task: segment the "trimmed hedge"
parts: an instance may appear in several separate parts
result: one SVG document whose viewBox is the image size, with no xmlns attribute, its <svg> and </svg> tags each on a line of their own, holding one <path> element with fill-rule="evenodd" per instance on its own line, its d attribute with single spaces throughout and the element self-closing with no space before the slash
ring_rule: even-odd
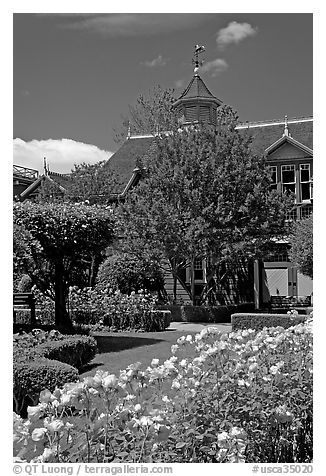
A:
<svg viewBox="0 0 326 476">
<path fill-rule="evenodd" d="M 189 305 L 185 306 L 169 305 L 163 305 L 158 307 L 158 309 L 165 309 L 171 311 L 171 320 L 175 322 L 199 322 L 222 323 L 231 322 L 231 314 L 238 312 L 254 312 L 254 303 L 241 303 L 243 304 L 232 305 L 210 306 L 193 306 Z"/>
<path fill-rule="evenodd" d="M 57 387 L 62 387 L 65 383 L 78 381 L 79 377 L 77 369 L 70 365 L 58 361 L 41 358 L 42 359 L 31 361 L 23 361 L 15 362 L 13 368 L 13 392 L 15 408 L 16 413 L 19 413 L 22 417 L 27 416 L 27 405 L 37 405 L 40 392 L 45 389 L 52 391 Z"/>
<path fill-rule="evenodd" d="M 286 314 L 279 314 L 257 313 L 236 313 L 231 315 L 232 331 L 247 329 L 261 330 L 265 327 L 276 327 L 280 326 L 286 329 L 294 325 L 296 325 L 306 320 L 306 315 L 299 315 L 296 317 L 290 316 Z"/>
<path fill-rule="evenodd" d="M 78 369 L 88 363 L 95 356 L 97 349 L 97 345 L 96 341 L 93 337 L 76 335 L 70 336 L 63 335 L 56 331 L 44 332 L 40 330 L 35 330 L 30 334 L 26 334 L 14 336 L 14 388 L 13 390 L 15 411 L 22 416 L 26 416 L 27 406 L 33 404 L 37 405 L 40 392 L 45 389 L 52 391 L 57 387 L 62 387 L 65 383 L 78 380 L 79 376 Z"/>
<path fill-rule="evenodd" d="M 153 332 L 160 331 L 164 331 L 170 325 L 171 321 L 171 312 L 168 310 L 156 310 L 151 312 L 151 319 Z"/>
<path fill-rule="evenodd" d="M 70 365 L 78 369 L 80 369 L 94 358 L 96 354 L 97 348 L 96 340 L 92 337 L 86 336 L 70 336 L 62 340 L 50 341 L 39 345 L 37 349 L 37 353 L 41 353 L 45 358 L 62 362 Z"/>
</svg>

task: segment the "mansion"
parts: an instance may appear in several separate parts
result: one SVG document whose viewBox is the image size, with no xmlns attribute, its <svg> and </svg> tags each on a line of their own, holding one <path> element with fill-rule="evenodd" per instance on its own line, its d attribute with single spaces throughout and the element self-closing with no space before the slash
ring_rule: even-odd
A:
<svg viewBox="0 0 326 476">
<path fill-rule="evenodd" d="M 313 117 L 288 118 L 286 116 L 282 119 L 240 123 L 235 127 L 241 133 L 249 133 L 252 138 L 251 146 L 254 153 L 265 156 L 272 172 L 272 187 L 280 191 L 292 191 L 295 196 L 295 205 L 288 220 L 300 220 L 312 214 L 313 202 Z M 263 261 L 255 262 L 252 271 L 251 295 L 250 300 L 255 302 L 256 308 L 260 309 L 269 302 L 272 296 L 308 297 L 312 295 L 312 280 L 299 272 L 288 259 L 288 244 L 284 241 L 275 243 L 275 247 Z M 118 179 L 118 187 L 111 201 L 123 200 L 131 188 L 135 187 L 142 177 L 142 171 L 136 166 L 151 150 L 155 142 L 155 135 L 147 134 L 133 134 L 129 131 L 124 142 L 104 165 L 110 168 Z M 212 125 L 216 124 L 216 111 L 223 102 L 211 93 L 198 73 L 197 67 L 186 89 L 174 104 L 175 111 L 185 124 L 200 122 L 206 122 Z M 44 175 L 39 176 L 33 171 L 14 165 L 14 196 L 19 200 L 31 199 L 44 180 L 49 180 L 54 183 L 64 192 L 66 176 L 47 171 Z M 199 293 L 206 281 L 205 260 L 195 260 L 195 288 Z M 178 300 L 186 305 L 190 302 L 189 295 L 179 283 L 177 289 Z M 168 294 L 172 294 L 173 282 L 172 276 L 166 275 L 166 289 Z M 183 279 L 190 287 L 190 274 L 186 269 Z M 225 300 L 225 305 L 232 301 L 230 296 Z"/>
</svg>

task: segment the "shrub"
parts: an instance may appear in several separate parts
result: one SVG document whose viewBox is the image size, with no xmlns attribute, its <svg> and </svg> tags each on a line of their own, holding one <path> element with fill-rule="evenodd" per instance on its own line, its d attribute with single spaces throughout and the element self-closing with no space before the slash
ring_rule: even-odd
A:
<svg viewBox="0 0 326 476">
<path fill-rule="evenodd" d="M 139 330 L 148 332 L 161 330 L 165 328 L 163 317 L 158 318 L 152 314 L 154 310 L 157 301 L 155 297 L 151 294 L 142 290 L 138 293 L 133 292 L 129 295 L 110 289 L 88 288 L 80 289 L 74 287 L 70 289 L 70 303 L 71 313 L 73 320 L 76 324 L 87 324 L 99 330 L 103 327 L 107 327 L 114 331 L 117 330 Z"/>
<path fill-rule="evenodd" d="M 126 254 L 119 254 L 107 258 L 102 264 L 99 269 L 97 277 L 97 287 L 100 289 L 111 288 L 115 291 L 118 290 L 124 294 L 130 294 L 132 291 L 137 292 L 142 289 L 150 291 L 162 291 L 164 287 L 164 277 L 162 271 L 154 262 L 150 261 L 140 260 Z"/>
<path fill-rule="evenodd" d="M 269 328 L 258 332 L 251 329 L 223 334 L 213 327 L 203 329 L 200 334 L 181 337 L 171 349 L 173 355 L 160 365 L 156 358 L 146 370 L 141 371 L 139 362 L 131 365 L 117 376 L 101 371 L 77 383 L 69 383 L 54 391 L 44 390 L 40 396 L 40 404 L 29 409 L 27 423 L 14 416 L 14 456 L 28 462 L 87 462 L 106 463 L 110 462 L 165 463 L 191 462 L 306 463 L 312 461 L 312 321 L 308 321 L 290 328 Z"/>
<path fill-rule="evenodd" d="M 16 411 L 22 413 L 26 412 L 27 402 L 36 404 L 40 391 L 44 388 L 54 388 L 72 380 L 78 379 L 78 369 L 89 362 L 96 354 L 97 346 L 95 338 L 86 336 L 65 336 L 54 330 L 47 332 L 36 329 L 30 334 L 25 333 L 14 335 L 14 344 L 13 348 L 14 360 L 14 399 Z"/>
<path fill-rule="evenodd" d="M 156 302 L 156 298 L 149 293 L 141 291 L 138 293 L 132 292 L 130 296 L 123 294 L 118 291 L 107 294 L 104 298 L 103 305 L 105 312 L 103 323 L 106 326 L 121 330 L 141 330 L 147 332 L 161 330 L 155 327 L 155 322 L 157 322 L 152 313 L 154 310 Z"/>
<path fill-rule="evenodd" d="M 16 412 L 24 415 L 28 404 L 32 404 L 37 405 L 40 393 L 45 387 L 52 391 L 57 387 L 60 387 L 68 382 L 73 382 L 78 380 L 79 376 L 77 369 L 68 364 L 57 361 L 42 358 L 40 359 L 14 362 L 13 373 L 13 393 Z"/>
<path fill-rule="evenodd" d="M 105 310 L 103 307 L 103 302 L 102 295 L 92 288 L 88 287 L 81 289 L 76 286 L 69 288 L 69 309 L 72 321 L 78 324 L 96 324 L 104 318 Z"/>
<path fill-rule="evenodd" d="M 61 334 L 55 330 L 47 332 L 36 329 L 30 333 L 14 334 L 14 361 L 27 360 L 32 360 L 36 358 L 45 358 L 62 362 L 73 366 L 79 369 L 90 361 L 95 356 L 97 349 L 96 341 L 93 337 L 76 335 L 68 336 Z"/>
<path fill-rule="evenodd" d="M 236 305 L 205 306 L 190 306 L 164 305 L 160 305 L 159 308 L 162 309 L 170 310 L 172 315 L 172 320 L 178 322 L 198 322 L 221 323 L 231 322 L 231 314 L 235 312 L 250 312 L 254 310 L 254 303 L 243 303 Z"/>
<path fill-rule="evenodd" d="M 304 321 L 307 316 L 300 315 L 296 314 L 281 314 L 247 313 L 236 313 L 231 315 L 232 329 L 234 331 L 245 329 L 250 329 L 261 330 L 266 327 L 276 327 L 280 326 L 284 328 L 290 327 Z"/>
<path fill-rule="evenodd" d="M 42 344 L 37 347 L 37 352 L 42 354 L 45 358 L 62 362 L 70 365 L 78 369 L 79 369 L 88 363 L 95 357 L 97 350 L 96 340 L 92 337 L 84 336 L 69 336 L 62 340 L 54 341 L 50 341 Z"/>
</svg>

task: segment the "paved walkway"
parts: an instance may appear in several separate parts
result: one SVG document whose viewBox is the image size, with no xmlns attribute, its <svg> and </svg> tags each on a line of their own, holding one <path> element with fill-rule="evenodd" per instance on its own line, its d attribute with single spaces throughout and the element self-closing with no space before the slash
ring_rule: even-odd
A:
<svg viewBox="0 0 326 476">
<path fill-rule="evenodd" d="M 215 327 L 222 332 L 231 332 L 232 328 L 231 323 L 209 323 L 177 322 L 171 322 L 171 323 L 168 329 L 186 333 L 190 332 L 192 333 L 194 332 L 199 333 L 203 328 L 208 327 Z"/>
</svg>

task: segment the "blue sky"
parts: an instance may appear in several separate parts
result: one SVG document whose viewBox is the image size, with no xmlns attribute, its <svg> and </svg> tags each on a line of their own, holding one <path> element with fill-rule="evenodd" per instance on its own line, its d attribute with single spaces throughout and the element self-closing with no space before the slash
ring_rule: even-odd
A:
<svg viewBox="0 0 326 476">
<path fill-rule="evenodd" d="M 224 102 L 234 107 L 243 121 L 265 120 L 279 118 L 312 115 L 312 64 L 312 14 L 237 13 L 155 14 L 14 14 L 13 26 L 13 71 L 14 163 L 41 169 L 44 154 L 49 159 L 51 170 L 69 172 L 75 162 L 95 162 L 109 157 L 118 147 L 113 138 L 113 128 L 120 125 L 121 115 L 127 113 L 129 104 L 133 104 L 138 96 L 156 85 L 173 88 L 178 97 L 192 77 L 192 53 L 195 44 L 205 45 L 204 65 L 200 74 L 211 91 Z"/>
</svg>

